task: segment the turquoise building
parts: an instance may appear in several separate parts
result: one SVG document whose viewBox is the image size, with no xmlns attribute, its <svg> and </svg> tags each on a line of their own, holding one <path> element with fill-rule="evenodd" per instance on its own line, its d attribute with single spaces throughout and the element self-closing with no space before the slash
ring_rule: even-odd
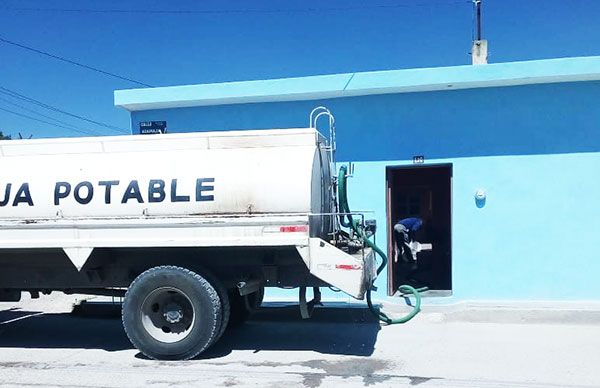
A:
<svg viewBox="0 0 600 388">
<path fill-rule="evenodd" d="M 337 163 L 354 162 L 355 172 L 349 183 L 350 206 L 354 210 L 369 210 L 378 223 L 377 242 L 391 250 L 391 226 L 400 218 L 418 216 L 426 221 L 418 237 L 433 248 L 421 253 L 417 272 L 392 261 L 386 276 L 378 278 L 378 297 L 392 296 L 399 283 L 410 280 L 428 285 L 442 301 L 471 300 L 600 300 L 600 216 L 600 110 L 597 99 L 600 95 L 600 57 L 580 57 L 506 63 L 325 75 L 296 78 L 124 90 L 115 91 L 115 104 L 131 112 L 132 133 L 139 133 L 141 122 L 166 121 L 168 133 L 213 130 L 307 127 L 309 111 L 318 106 L 327 106 L 335 115 L 337 131 Z"/>
</svg>

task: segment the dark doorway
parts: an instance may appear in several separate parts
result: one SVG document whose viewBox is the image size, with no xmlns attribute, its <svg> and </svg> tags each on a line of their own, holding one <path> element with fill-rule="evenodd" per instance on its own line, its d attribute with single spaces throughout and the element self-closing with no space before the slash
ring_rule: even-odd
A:
<svg viewBox="0 0 600 388">
<path fill-rule="evenodd" d="M 388 166 L 386 170 L 387 196 L 388 250 L 389 263 L 388 272 L 388 294 L 393 296 L 400 285 L 407 284 L 420 287 L 426 286 L 435 291 L 439 295 L 450 295 L 452 288 L 451 265 L 452 260 L 451 239 L 451 198 L 452 164 L 443 165 L 415 166 Z M 394 254 L 394 246 L 393 227 L 399 220 L 411 217 L 416 217 L 423 220 L 423 226 L 415 235 L 415 239 L 423 244 L 431 244 L 431 249 L 420 251 L 417 262 L 408 264 L 397 258 Z"/>
</svg>

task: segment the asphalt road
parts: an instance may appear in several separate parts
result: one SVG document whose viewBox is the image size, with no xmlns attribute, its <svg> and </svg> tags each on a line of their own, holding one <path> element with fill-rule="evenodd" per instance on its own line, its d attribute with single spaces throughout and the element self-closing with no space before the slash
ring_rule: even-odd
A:
<svg viewBox="0 0 600 388">
<path fill-rule="evenodd" d="M 321 307 L 311 321 L 301 321 L 295 308 L 274 305 L 259 312 L 244 326 L 228 332 L 222 340 L 197 360 L 182 362 L 164 362 L 147 360 L 132 347 L 123 332 L 117 310 L 104 306 L 73 313 L 74 296 L 53 296 L 17 304 L 0 303 L 0 385 L 10 387 L 191 387 L 335 387 L 389 387 L 408 386 L 433 387 L 600 387 L 600 324 L 582 322 L 575 324 L 466 322 L 459 319 L 449 320 L 439 313 L 424 313 L 407 325 L 381 327 L 364 308 Z"/>
</svg>

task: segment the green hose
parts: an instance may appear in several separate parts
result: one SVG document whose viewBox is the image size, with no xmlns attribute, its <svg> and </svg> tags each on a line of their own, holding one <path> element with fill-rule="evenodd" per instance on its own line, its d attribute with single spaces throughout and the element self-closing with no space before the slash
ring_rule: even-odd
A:
<svg viewBox="0 0 600 388">
<path fill-rule="evenodd" d="M 387 255 L 371 240 L 366 235 L 363 229 L 356 220 L 353 219 L 348 203 L 346 182 L 347 166 L 342 166 L 339 171 L 338 180 L 338 198 L 340 217 L 340 222 L 342 226 L 351 228 L 364 241 L 366 245 L 374 250 L 381 257 L 381 263 L 377 270 L 377 276 L 381 273 L 387 264 L 388 260 Z M 426 291 L 427 287 L 416 289 L 408 285 L 403 285 L 399 287 L 399 291 L 403 294 L 409 295 L 412 294 L 415 299 L 415 303 L 411 312 L 402 317 L 392 319 L 379 309 L 372 305 L 371 294 L 373 286 L 372 284 L 366 295 L 367 303 L 370 311 L 382 321 L 388 324 L 406 323 L 419 313 L 421 304 L 421 297 L 420 292 Z"/>
</svg>

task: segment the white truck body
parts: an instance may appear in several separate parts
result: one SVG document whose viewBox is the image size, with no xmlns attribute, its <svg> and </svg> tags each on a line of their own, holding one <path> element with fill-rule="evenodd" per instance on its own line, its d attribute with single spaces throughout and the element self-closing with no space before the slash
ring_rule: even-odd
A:
<svg viewBox="0 0 600 388">
<path fill-rule="evenodd" d="M 314 128 L 299 129 L 213 132 L 182 134 L 1 141 L 0 148 L 0 255 L 6 250 L 59 248 L 63 250 L 78 271 L 84 269 L 91 254 L 99 248 L 248 247 L 294 246 L 312 275 L 360 300 L 375 274 L 372 254 L 350 255 L 329 244 L 327 234 L 332 228 L 331 171 L 323 138 Z"/>
</svg>

